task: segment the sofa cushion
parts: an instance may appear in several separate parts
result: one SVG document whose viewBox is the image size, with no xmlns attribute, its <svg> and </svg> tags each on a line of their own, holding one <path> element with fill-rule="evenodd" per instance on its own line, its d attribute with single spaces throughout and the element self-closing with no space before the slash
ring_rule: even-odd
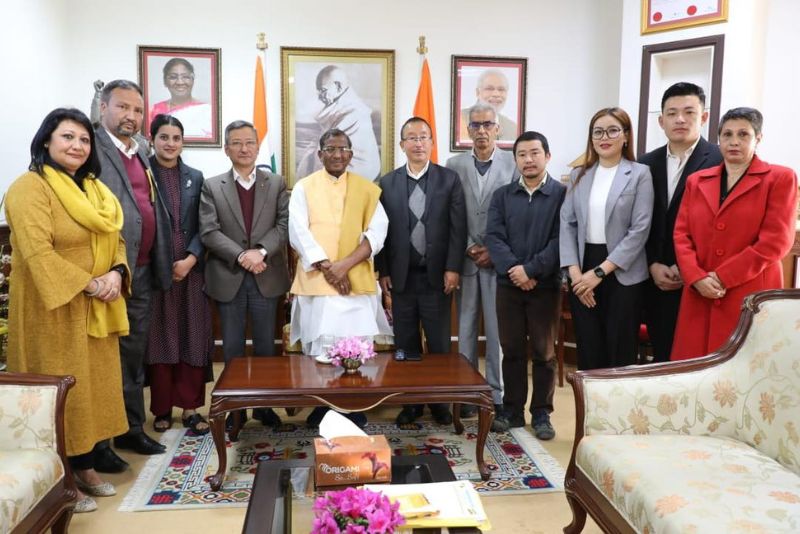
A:
<svg viewBox="0 0 800 534">
<path fill-rule="evenodd" d="M 10 532 L 53 487 L 60 480 L 64 477 L 64 469 L 59 456 L 54 449 L 16 449 L 12 450 L 0 450 L 0 532 Z"/>
<path fill-rule="evenodd" d="M 673 435 L 595 435 L 583 437 L 576 450 L 576 465 L 614 505 L 636 531 L 648 533 L 679 533 L 683 534 L 715 532 L 765 534 L 800 532 L 800 477 L 779 463 L 746 444 L 724 437 Z"/>
<path fill-rule="evenodd" d="M 612 380 L 588 377 L 585 381 L 585 434 L 685 434 L 735 438 L 755 448 L 800 475 L 800 321 L 798 314 L 799 300 L 769 300 L 761 305 L 745 341 L 734 356 L 720 365 L 682 374 L 619 378 Z"/>
</svg>

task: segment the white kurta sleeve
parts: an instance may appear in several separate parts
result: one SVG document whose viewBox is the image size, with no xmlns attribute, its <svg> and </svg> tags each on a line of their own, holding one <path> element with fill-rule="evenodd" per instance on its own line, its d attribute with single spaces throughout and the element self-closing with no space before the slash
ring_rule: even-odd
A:
<svg viewBox="0 0 800 534">
<path fill-rule="evenodd" d="M 362 242 L 364 238 L 369 241 L 371 248 L 371 258 L 379 253 L 383 247 L 388 229 L 388 217 L 381 203 L 379 201 L 367 228 L 363 233 L 359 242 Z"/>
<path fill-rule="evenodd" d="M 325 251 L 315 240 L 309 228 L 308 205 L 302 181 L 295 184 L 289 202 L 289 240 L 292 247 L 298 254 L 303 268 L 306 272 L 314 270 L 313 263 L 328 259 Z"/>
</svg>

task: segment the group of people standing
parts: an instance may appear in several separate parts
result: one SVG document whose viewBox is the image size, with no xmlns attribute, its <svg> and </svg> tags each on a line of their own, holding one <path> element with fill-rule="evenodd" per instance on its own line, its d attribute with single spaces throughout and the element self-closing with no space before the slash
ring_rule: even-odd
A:
<svg viewBox="0 0 800 534">
<path fill-rule="evenodd" d="M 233 168 L 208 180 L 181 160 L 184 128 L 177 118 L 163 114 L 153 117 L 149 143 L 138 134 L 145 111 L 140 87 L 118 79 L 102 88 L 100 124 L 95 128 L 79 110 L 60 108 L 48 114 L 31 144 L 31 168 L 10 186 L 5 204 L 13 251 L 9 322 L 9 368 L 14 371 L 74 375 L 78 382 L 66 401 L 67 455 L 82 496 L 76 511 L 96 509 L 95 497 L 115 494 L 97 472 L 120 472 L 128 467 L 109 445 L 143 454 L 163 453 L 165 448 L 145 433 L 144 385 L 149 383 L 155 432 L 171 428 L 173 407 L 182 408 L 182 424 L 199 435 L 208 432 L 208 423 L 196 410 L 203 405 L 213 349 L 208 296 L 218 303 L 225 360 L 244 355 L 248 320 L 256 356 L 275 355 L 275 317 L 280 298 L 292 292 L 291 342 L 301 341 L 305 355 L 322 355 L 338 337 L 394 335 L 396 349 L 421 353 L 424 339 L 429 353 L 450 353 L 450 313 L 453 294 L 457 301 L 460 352 L 477 368 L 478 329 L 482 317 L 486 341 L 486 377 L 494 392 L 494 432 L 525 426 L 528 353 L 533 355 L 532 428 L 538 439 L 553 439 L 554 337 L 563 281 L 569 288 L 581 370 L 634 363 L 640 322 L 646 320 L 658 361 L 700 356 L 716 349 L 732 333 L 743 297 L 756 290 L 782 286 L 780 262 L 793 240 L 797 190 L 797 178 L 792 170 L 763 162 L 754 154 L 762 133 L 762 115 L 751 107 L 728 110 L 719 125 L 720 147 L 709 144 L 699 133 L 707 119 L 702 88 L 678 82 L 664 93 L 660 123 L 670 142 L 635 162 L 631 120 L 622 108 L 602 108 L 590 120 L 584 159 L 565 185 L 546 172 L 551 150 L 547 138 L 539 132 L 523 132 L 510 153 L 496 149 L 499 126 L 496 109 L 480 101 L 469 110 L 468 132 L 474 148 L 440 166 L 430 161 L 434 141 L 427 121 L 414 116 L 400 127 L 400 145 L 408 162 L 375 183 L 348 170 L 355 150 L 346 132 L 332 128 L 321 136 L 317 156 L 324 167 L 299 181 L 290 196 L 282 177 L 256 167 L 259 137 L 251 122 L 235 121 L 226 127 L 224 148 Z M 398 426 L 414 425 L 424 406 L 408 405 L 397 415 Z M 269 408 L 252 414 L 267 427 L 285 428 L 278 414 Z M 448 425 L 453 419 L 447 405 L 430 405 L 435 422 Z M 293 283 L 287 268 L 287 243 L 298 258 Z M 314 410 L 307 421 L 317 425 L 325 410 Z M 461 417 L 475 416 L 476 408 L 462 405 Z M 363 414 L 349 414 L 359 426 L 367 423 Z"/>
</svg>

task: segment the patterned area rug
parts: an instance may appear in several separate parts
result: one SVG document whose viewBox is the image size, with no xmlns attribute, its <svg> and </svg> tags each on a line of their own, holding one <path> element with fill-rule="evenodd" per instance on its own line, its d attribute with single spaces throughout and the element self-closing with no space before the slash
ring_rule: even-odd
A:
<svg viewBox="0 0 800 534">
<path fill-rule="evenodd" d="M 218 462 L 211 435 L 195 436 L 184 429 L 167 431 L 161 440 L 168 452 L 150 459 L 120 506 L 119 511 L 138 511 L 205 508 L 224 506 L 245 507 L 249 500 L 253 478 L 259 461 L 306 458 L 313 455 L 313 442 L 316 432 L 303 427 L 293 432 L 276 433 L 252 423 L 243 428 L 238 442 L 227 444 L 229 472 L 220 491 L 212 492 L 206 479 L 217 470 Z M 385 434 L 395 455 L 442 454 L 446 456 L 457 478 L 470 480 L 482 495 L 505 495 L 521 493 L 563 491 L 564 470 L 527 430 L 520 428 L 504 433 L 489 433 L 484 455 L 492 474 L 490 480 L 481 482 L 475 458 L 477 422 L 465 422 L 465 432 L 460 436 L 426 421 L 419 430 L 405 431 L 397 429 L 393 423 L 370 423 L 366 429 L 369 434 Z"/>
</svg>

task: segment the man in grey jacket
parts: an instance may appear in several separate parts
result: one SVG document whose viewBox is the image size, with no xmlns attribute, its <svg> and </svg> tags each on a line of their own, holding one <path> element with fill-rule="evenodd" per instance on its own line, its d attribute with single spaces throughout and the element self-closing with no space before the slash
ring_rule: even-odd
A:
<svg viewBox="0 0 800 534">
<path fill-rule="evenodd" d="M 486 233 L 487 215 L 492 196 L 496 189 L 511 182 L 516 173 L 515 161 L 511 154 L 496 147 L 499 130 L 496 111 L 491 105 L 479 102 L 469 109 L 468 133 L 473 142 L 473 150 L 448 159 L 446 166 L 458 173 L 464 190 L 468 232 L 468 239 L 464 257 L 461 287 L 456 293 L 458 316 L 458 349 L 477 370 L 478 366 L 477 342 L 480 319 L 482 313 L 486 343 L 486 377 L 493 390 L 493 402 L 498 408 L 502 403 L 502 382 L 500 364 L 500 347 L 496 311 L 495 296 L 497 283 L 495 270 L 484 242 Z M 462 405 L 460 417 L 471 417 L 477 414 L 476 406 Z"/>
<path fill-rule="evenodd" d="M 142 430 L 146 418 L 143 393 L 144 381 L 144 359 L 149 331 L 150 299 L 152 289 L 167 289 L 171 287 L 172 267 L 172 249 L 170 216 L 150 170 L 146 142 L 137 136 L 143 120 L 144 106 L 142 91 L 136 83 L 125 80 L 114 80 L 104 86 L 100 98 L 101 125 L 95 130 L 102 170 L 101 179 L 118 198 L 123 210 L 124 219 L 122 233 L 126 246 L 127 260 L 131 275 L 131 296 L 126 300 L 130 331 L 129 335 L 120 338 L 120 353 L 123 381 L 123 392 L 129 427 L 128 433 L 115 439 L 115 446 L 147 455 L 163 453 L 166 449 Z M 103 441 L 96 450 L 95 467 L 100 472 L 119 472 L 127 469 L 127 463 L 119 457 Z"/>
<path fill-rule="evenodd" d="M 208 250 L 205 273 L 206 293 L 217 302 L 222 329 L 223 351 L 226 363 L 235 357 L 245 356 L 246 325 L 250 317 L 254 356 L 275 356 L 275 317 L 279 300 L 288 291 L 290 283 L 286 262 L 286 247 L 288 239 L 288 195 L 283 177 L 255 168 L 259 150 L 256 130 L 250 122 L 234 121 L 225 128 L 225 152 L 232 162 L 231 171 L 206 179 L 201 192 L 199 219 L 201 240 Z M 265 426 L 279 427 L 283 424 L 273 409 L 253 411 Z"/>
</svg>

